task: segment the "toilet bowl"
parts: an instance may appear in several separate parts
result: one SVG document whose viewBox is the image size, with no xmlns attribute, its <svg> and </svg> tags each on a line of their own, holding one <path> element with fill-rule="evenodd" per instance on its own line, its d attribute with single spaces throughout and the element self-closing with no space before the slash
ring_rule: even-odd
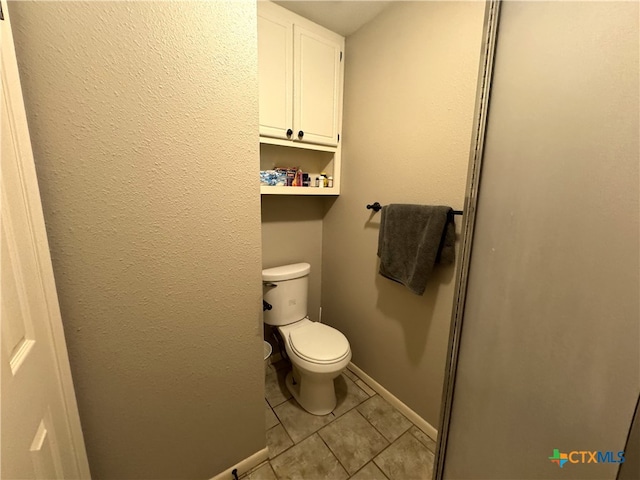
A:
<svg viewBox="0 0 640 480">
<path fill-rule="evenodd" d="M 293 396 L 304 409 L 315 415 L 325 415 L 332 412 L 336 406 L 337 401 L 334 386 L 334 379 L 344 371 L 351 359 L 351 353 L 348 341 L 342 333 L 331 327 L 305 318 L 290 325 L 277 327 L 285 343 L 285 349 L 293 367 L 286 380 L 287 387 Z"/>
<path fill-rule="evenodd" d="M 334 385 L 334 379 L 344 371 L 351 359 L 350 345 L 346 337 L 336 329 L 322 323 L 311 321 L 307 316 L 308 277 L 311 268 L 307 262 L 263 270 L 263 286 L 264 300 L 272 307 L 264 313 L 264 323 L 277 327 L 284 342 L 286 352 L 292 364 L 292 371 L 287 375 L 286 384 L 294 399 L 307 411 L 315 415 L 325 415 L 333 411 L 337 403 Z"/>
</svg>

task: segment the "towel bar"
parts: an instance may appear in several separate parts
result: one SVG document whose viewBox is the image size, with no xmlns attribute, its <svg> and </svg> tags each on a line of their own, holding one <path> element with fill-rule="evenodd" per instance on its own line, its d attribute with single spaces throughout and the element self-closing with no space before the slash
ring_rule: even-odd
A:
<svg viewBox="0 0 640 480">
<path fill-rule="evenodd" d="M 372 211 L 377 212 L 382 209 L 382 205 L 378 202 L 373 202 L 375 203 L 366 205 L 366 208 L 369 209 L 374 210 Z M 463 211 L 459 210 L 452 210 L 452 214 L 455 215 L 463 215 Z"/>
</svg>

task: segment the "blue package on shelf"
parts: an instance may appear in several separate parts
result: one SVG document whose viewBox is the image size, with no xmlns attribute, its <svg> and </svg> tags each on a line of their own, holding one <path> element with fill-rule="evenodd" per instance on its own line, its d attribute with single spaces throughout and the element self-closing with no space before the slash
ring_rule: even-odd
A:
<svg viewBox="0 0 640 480">
<path fill-rule="evenodd" d="M 286 171 L 268 170 L 260 171 L 260 184 L 266 186 L 282 186 L 286 185 Z"/>
</svg>

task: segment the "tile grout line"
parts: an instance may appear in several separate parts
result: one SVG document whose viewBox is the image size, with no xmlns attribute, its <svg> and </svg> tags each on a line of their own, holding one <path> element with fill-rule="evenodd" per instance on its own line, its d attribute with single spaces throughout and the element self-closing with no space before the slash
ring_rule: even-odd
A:
<svg viewBox="0 0 640 480">
<path fill-rule="evenodd" d="M 338 462 L 338 463 L 344 470 L 347 474 L 347 480 L 352 477 L 351 476 L 348 469 L 342 463 L 335 453 L 320 434 L 321 429 L 316 432 L 321 440 L 329 450 L 329 451 L 332 455 Z M 322 428 L 324 428 L 328 426 L 328 425 L 324 427 Z"/>
<path fill-rule="evenodd" d="M 372 464 L 382 473 L 385 479 L 390 480 L 390 479 L 382 469 L 371 459 L 370 461 L 369 461 L 362 467 L 356 472 L 355 472 L 353 476 L 349 477 L 350 478 L 346 480 L 348 480 L 352 478 L 364 469 L 367 465 Z"/>
<path fill-rule="evenodd" d="M 244 480 L 248 479 L 250 475 L 251 475 L 256 471 L 261 468 L 265 465 L 271 462 L 267 459 L 249 470 L 239 477 L 239 480 Z"/>
<path fill-rule="evenodd" d="M 363 415 L 360 411 L 356 410 L 356 411 L 374 430 L 375 431 L 380 434 L 383 439 L 388 443 L 383 449 L 378 452 L 367 462 L 364 464 L 363 469 L 366 464 L 370 462 L 374 462 L 374 459 L 378 456 L 393 444 L 396 441 L 392 442 L 390 441 Z M 378 467 L 381 471 L 383 470 L 382 469 Z M 363 401 L 361 404 L 364 403 Z M 372 398 L 374 397 L 369 397 Z"/>
<path fill-rule="evenodd" d="M 388 440 L 384 433 L 382 432 L 359 411 L 358 411 L 365 420 L 386 440 L 388 441 L 390 445 L 400 438 L 403 435 L 407 432 L 410 431 L 411 427 L 410 427 L 406 430 L 403 431 L 397 438 L 392 441 Z M 416 425 L 399 412 L 397 413 L 399 413 L 412 425 L 410 426 L 414 426 Z M 377 394 L 369 398 L 372 399 L 376 396 L 380 396 L 376 393 Z M 390 406 L 396 411 L 398 410 L 394 408 L 396 407 Z M 358 405 L 359 406 L 366 402 L 366 401 Z"/>
<path fill-rule="evenodd" d="M 291 436 L 288 431 L 284 423 L 280 422 L 286 435 L 291 440 L 292 444 L 273 458 L 268 460 L 270 462 L 294 447 L 298 445 L 317 433 L 323 428 L 331 424 L 331 423 L 337 419 L 335 418 L 325 425 L 321 427 L 317 430 L 308 435 L 296 443 Z M 278 427 L 277 426 L 271 427 L 273 428 Z"/>
<path fill-rule="evenodd" d="M 348 480 L 370 463 L 374 464 L 387 480 L 390 478 L 387 475 L 374 460 L 393 445 L 399 439 L 407 433 L 407 432 L 431 453 L 427 446 L 422 443 L 411 431 L 411 427 L 419 428 L 394 407 L 390 407 L 408 421 L 411 426 L 405 430 L 393 441 L 389 441 L 385 435 L 370 421 L 357 408 L 376 396 L 382 398 L 378 393 L 374 391 L 374 395 L 371 396 L 365 391 L 349 376 L 345 374 L 346 379 L 352 382 L 356 388 L 367 397 L 355 405 L 338 416 L 331 412 L 334 418 L 325 425 L 322 426 L 296 443 L 293 439 L 282 421 L 275 411 L 275 407 L 282 405 L 295 399 L 291 397 L 274 406 L 265 398 L 273 413 L 282 427 L 286 435 L 292 443 L 291 445 L 274 457 L 266 460 L 278 480 L 279 478 L 271 462 L 294 447 L 316 434 L 329 450 L 331 454 L 348 475 Z M 355 409 L 357 414 L 361 416 L 388 444 L 379 452 L 370 459 L 357 471 L 351 476 L 348 470 L 342 463 L 335 453 L 320 434 L 320 431 L 329 426 L 350 412 Z M 366 384 L 364 381 L 349 369 L 349 371 L 354 377 Z M 278 426 L 274 425 L 270 430 Z"/>
<path fill-rule="evenodd" d="M 298 444 L 295 443 L 288 432 L 284 424 L 280 423 L 286 436 L 291 441 L 291 445 L 281 452 L 276 455 L 272 458 L 269 458 L 268 461 L 270 462 L 289 450 Z M 305 437 L 305 439 L 300 441 L 301 442 L 305 440 L 310 437 Z M 277 427 L 277 425 L 273 427 L 272 428 L 272 429 Z"/>
<path fill-rule="evenodd" d="M 296 443 L 291 436 L 286 427 L 279 417 L 275 411 L 275 407 L 273 407 L 269 404 L 274 414 L 278 420 L 288 438 L 291 440 L 292 444 L 273 458 L 269 458 L 269 463 L 292 448 L 301 443 L 312 436 L 312 435 L 317 433 L 323 442 L 329 449 L 332 454 L 337 459 L 339 463 L 345 470 L 349 474 L 348 470 L 342 464 L 333 451 L 329 446 L 319 434 L 320 430 L 325 428 L 351 411 L 361 405 L 372 397 L 367 396 L 367 398 L 343 413 L 340 417 L 336 417 L 333 412 L 329 413 L 335 417 L 328 423 L 317 430 L 313 432 Z M 278 406 L 295 399 L 292 397 L 279 404 Z M 353 380 L 349 379 L 358 389 L 362 391 L 355 383 Z M 270 430 L 277 427 L 277 424 L 269 429 Z M 373 458 L 369 460 L 369 461 L 373 461 Z M 382 437 L 386 440 L 383 434 Z M 364 395 L 367 393 L 363 391 Z M 368 422 L 366 418 L 364 419 Z M 361 416 L 360 412 L 358 412 Z M 274 471 L 275 474 L 275 468 Z"/>
<path fill-rule="evenodd" d="M 278 424 L 280 424 L 282 423 L 280 419 L 277 415 L 274 409 L 269 403 L 267 400 L 267 405 L 269 405 L 269 407 L 272 413 L 278 421 Z M 269 429 L 267 429 L 267 431 L 276 426 L 277 426 L 277 424 L 275 425 Z M 265 399 L 266 401 L 266 398 Z"/>
<path fill-rule="evenodd" d="M 391 442 L 373 425 L 368 420 L 361 412 L 357 410 L 357 407 L 361 405 L 369 399 L 367 399 L 352 408 L 343 414 L 339 417 L 337 419 L 344 417 L 348 413 L 355 409 L 357 414 L 365 420 L 388 444 L 383 449 L 378 452 L 363 465 L 358 471 L 365 467 L 368 463 L 373 462 L 374 458 L 380 454 L 390 446 L 394 442 Z M 317 431 L 318 435 L 343 467 L 349 476 L 349 479 L 358 472 L 356 471 L 353 475 L 349 474 L 349 470 L 344 466 L 336 454 L 328 443 L 324 439 L 320 434 L 320 431 L 329 426 L 334 422 L 330 422 L 330 423 L 323 427 Z"/>
<path fill-rule="evenodd" d="M 282 424 L 282 422 L 280 418 L 275 411 L 274 407 L 270 407 L 274 415 L 278 421 L 279 424 Z M 284 429 L 284 424 L 283 427 Z M 267 402 L 268 404 L 268 401 Z"/>
<path fill-rule="evenodd" d="M 394 440 L 390 441 L 365 417 L 362 413 L 358 411 L 359 414 L 388 442 L 388 445 L 374 456 L 370 461 L 374 463 L 387 479 L 389 478 L 382 469 L 375 461 L 376 458 L 384 453 L 388 449 L 392 446 L 403 436 L 408 433 L 418 441 L 422 445 L 423 445 L 410 431 L 411 427 L 404 431 Z M 412 426 L 416 426 L 411 421 L 407 419 Z M 424 447 L 428 450 L 426 446 Z M 396 410 L 393 406 L 394 410 Z"/>
<path fill-rule="evenodd" d="M 431 453 L 435 456 L 435 451 L 433 451 L 418 438 L 418 436 L 412 433 L 411 428 L 408 430 L 411 435 L 417 440 Z M 424 434 L 416 425 L 412 423 L 412 425 L 418 429 L 418 431 Z M 429 438 L 431 438 L 427 436 L 429 435 L 426 436 Z"/>
<path fill-rule="evenodd" d="M 283 402 L 276 405 L 271 405 L 268 401 L 267 399 L 267 401 L 272 409 L 272 410 L 276 407 L 281 405 L 281 404 L 285 402 Z M 275 414 L 275 411 L 274 412 Z"/>
<path fill-rule="evenodd" d="M 335 419 L 339 419 L 340 418 L 361 405 L 371 398 L 370 396 L 359 387 L 357 385 L 354 381 L 349 378 L 349 379 L 360 391 L 366 395 L 367 395 L 367 398 L 352 407 L 341 414 L 340 416 L 335 418 Z"/>
<path fill-rule="evenodd" d="M 392 447 L 400 438 L 407 434 L 407 433 L 414 438 L 430 453 L 432 453 L 429 449 L 412 434 L 411 434 L 409 430 L 408 430 L 404 432 L 397 438 L 397 439 L 392 442 L 384 449 L 375 456 L 371 461 L 375 462 L 375 458 L 376 458 L 381 455 L 388 449 Z M 376 465 L 385 476 L 387 478 L 389 478 L 378 464 L 376 462 Z"/>
<path fill-rule="evenodd" d="M 358 409 L 356 408 L 361 405 L 365 401 L 361 402 L 342 413 L 339 417 L 337 415 L 333 421 L 343 417 L 345 415 L 350 412 L 354 409 Z"/>
</svg>

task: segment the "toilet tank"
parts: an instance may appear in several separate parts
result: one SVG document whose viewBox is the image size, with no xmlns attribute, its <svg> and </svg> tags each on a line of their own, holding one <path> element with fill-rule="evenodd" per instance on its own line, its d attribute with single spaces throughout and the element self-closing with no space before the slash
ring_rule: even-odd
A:
<svg viewBox="0 0 640 480">
<path fill-rule="evenodd" d="M 263 299 L 272 306 L 271 310 L 264 311 L 264 322 L 269 325 L 276 326 L 288 325 L 302 319 L 307 315 L 308 281 L 310 270 L 310 263 L 299 263 L 266 269 L 262 270 L 263 290 Z"/>
</svg>

